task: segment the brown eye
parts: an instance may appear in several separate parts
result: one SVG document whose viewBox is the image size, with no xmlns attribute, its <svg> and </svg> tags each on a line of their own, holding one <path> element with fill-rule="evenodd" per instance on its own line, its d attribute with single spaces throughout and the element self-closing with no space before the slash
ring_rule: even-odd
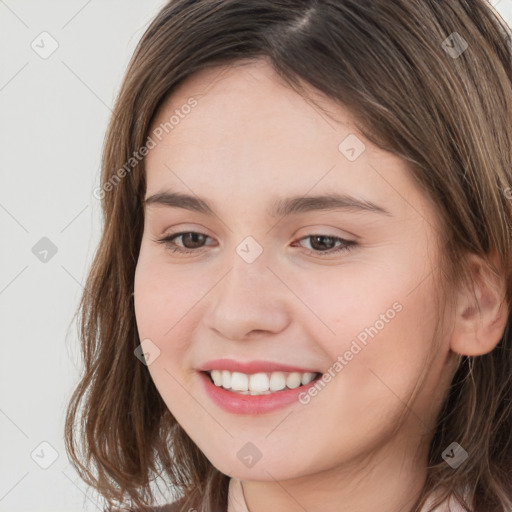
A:
<svg viewBox="0 0 512 512">
<path fill-rule="evenodd" d="M 344 251 L 349 251 L 354 246 L 358 244 L 353 241 L 343 239 L 339 237 L 327 235 L 315 234 L 304 237 L 298 241 L 300 242 L 304 240 L 310 240 L 311 249 L 306 248 L 308 254 L 318 255 L 322 256 L 324 255 L 330 255 Z"/>
<path fill-rule="evenodd" d="M 335 237 L 319 235 L 315 235 L 309 237 L 311 241 L 311 247 L 315 250 L 323 251 L 324 250 L 330 250 L 336 245 L 336 241 Z"/>
<path fill-rule="evenodd" d="M 172 239 L 181 236 L 184 247 L 188 249 L 195 249 L 201 247 L 203 243 L 207 237 L 201 233 L 193 232 L 180 233 L 182 234 L 173 235 Z"/>
<path fill-rule="evenodd" d="M 182 232 L 180 233 L 176 233 L 157 240 L 157 242 L 164 244 L 171 252 L 186 253 L 200 252 L 204 245 L 204 244 L 209 237 L 204 234 L 196 232 Z M 182 245 L 174 243 L 174 239 L 182 238 Z"/>
</svg>

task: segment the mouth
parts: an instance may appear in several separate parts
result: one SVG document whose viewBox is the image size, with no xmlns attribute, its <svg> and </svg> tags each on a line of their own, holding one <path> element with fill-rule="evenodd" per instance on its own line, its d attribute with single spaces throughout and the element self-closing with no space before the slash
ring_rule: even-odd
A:
<svg viewBox="0 0 512 512">
<path fill-rule="evenodd" d="M 272 395 L 299 388 L 310 384 L 319 379 L 323 374 L 319 372 L 287 372 L 281 371 L 265 372 L 261 372 L 250 374 L 240 372 L 224 370 L 210 370 L 199 372 L 205 375 L 214 386 L 236 394 L 256 396 L 263 395 Z"/>
</svg>

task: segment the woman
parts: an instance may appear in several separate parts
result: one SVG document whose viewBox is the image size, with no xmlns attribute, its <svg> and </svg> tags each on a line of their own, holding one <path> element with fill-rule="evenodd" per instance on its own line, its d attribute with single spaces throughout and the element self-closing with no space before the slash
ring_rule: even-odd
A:
<svg viewBox="0 0 512 512">
<path fill-rule="evenodd" d="M 510 32 L 485 1 L 205 1 L 169 1 L 147 29 L 130 63 L 116 103 L 105 144 L 101 187 L 94 194 L 102 200 L 105 228 L 80 307 L 85 371 L 69 406 L 66 429 L 67 449 L 81 476 L 104 496 L 109 506 L 124 504 L 135 510 L 155 502 L 150 482 L 159 475 L 175 490 L 177 502 L 160 510 L 196 511 L 443 511 L 503 512 L 512 510 L 511 445 L 512 344 L 511 325 L 512 271 L 512 105 Z"/>
</svg>

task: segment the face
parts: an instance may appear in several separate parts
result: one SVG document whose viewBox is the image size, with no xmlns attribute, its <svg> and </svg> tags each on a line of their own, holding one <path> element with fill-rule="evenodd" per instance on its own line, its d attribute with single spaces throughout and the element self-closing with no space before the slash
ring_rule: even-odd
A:
<svg viewBox="0 0 512 512">
<path fill-rule="evenodd" d="M 355 461 L 377 448 L 412 439 L 432 421 L 432 406 L 446 380 L 447 343 L 443 339 L 429 370 L 421 392 L 406 410 L 410 413 L 396 437 L 394 430 L 415 388 L 431 349 L 436 321 L 434 278 L 438 252 L 438 234 L 433 207 L 411 179 L 406 161 L 377 148 L 356 131 L 350 112 L 312 90 L 316 102 L 332 115 L 328 115 L 282 83 L 264 61 L 203 71 L 187 79 L 162 106 L 153 125 L 155 145 L 146 158 L 147 185 L 144 230 L 135 277 L 135 308 L 138 331 L 149 358 L 148 372 L 172 414 L 215 467 L 226 474 L 248 480 L 287 479 L 317 473 Z M 264 396 L 241 393 L 248 382 L 251 390 L 274 388 Z M 193 199 L 184 202 L 165 194 L 187 194 Z M 212 209 L 192 207 L 198 197 Z M 326 195 L 345 197 L 345 202 L 326 201 Z M 215 370 L 216 387 L 205 370 Z M 320 377 L 310 383 L 306 372 Z"/>
</svg>

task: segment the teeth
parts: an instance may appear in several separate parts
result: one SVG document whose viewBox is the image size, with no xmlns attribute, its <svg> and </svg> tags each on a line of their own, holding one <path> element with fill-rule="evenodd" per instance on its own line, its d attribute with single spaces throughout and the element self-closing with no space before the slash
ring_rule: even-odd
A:
<svg viewBox="0 0 512 512">
<path fill-rule="evenodd" d="M 303 374 L 302 373 L 301 384 L 304 385 L 305 385 L 314 380 L 316 376 L 316 373 L 307 372 Z"/>
<path fill-rule="evenodd" d="M 297 372 L 293 372 L 288 375 L 286 379 L 286 384 L 288 388 L 294 389 L 300 386 L 301 384 L 301 374 Z"/>
<path fill-rule="evenodd" d="M 258 373 L 250 375 L 249 379 L 248 388 L 250 391 L 261 392 L 269 390 L 269 380 L 268 376 L 264 373 Z"/>
<path fill-rule="evenodd" d="M 314 380 L 317 374 L 313 372 L 307 372 L 303 373 L 297 372 L 284 372 L 258 373 L 249 375 L 239 372 L 232 372 L 225 370 L 213 370 L 209 372 L 213 381 L 216 386 L 231 390 L 239 393 L 253 395 L 268 394 L 282 390 L 286 388 L 293 389 L 309 383 Z"/>
<path fill-rule="evenodd" d="M 284 389 L 286 386 L 286 378 L 283 372 L 272 372 L 270 379 L 270 390 L 274 391 L 278 391 Z"/>
<path fill-rule="evenodd" d="M 234 391 L 247 391 L 249 383 L 249 377 L 245 374 L 237 372 L 233 372 L 231 375 L 231 389 Z"/>
<path fill-rule="evenodd" d="M 210 372 L 210 374 L 215 385 L 220 387 L 223 383 L 223 377 L 222 372 L 221 372 L 217 370 L 214 370 Z"/>
<path fill-rule="evenodd" d="M 222 386 L 226 388 L 226 389 L 230 389 L 231 387 L 231 372 L 227 371 L 222 371 Z"/>
</svg>

